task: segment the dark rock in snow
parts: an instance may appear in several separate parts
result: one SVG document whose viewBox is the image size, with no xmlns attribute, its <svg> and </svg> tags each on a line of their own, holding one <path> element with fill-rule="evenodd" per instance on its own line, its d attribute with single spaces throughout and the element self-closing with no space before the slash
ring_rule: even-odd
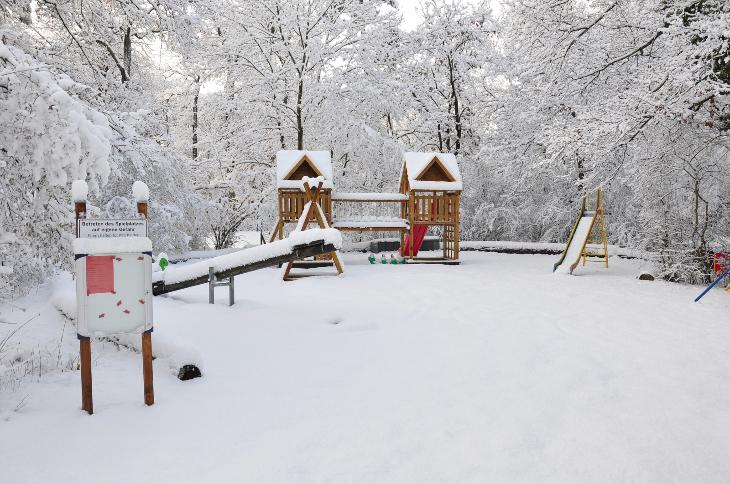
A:
<svg viewBox="0 0 730 484">
<path fill-rule="evenodd" d="M 656 278 L 652 275 L 648 273 L 641 273 L 638 277 L 639 280 L 652 281 L 656 280 L 654 279 Z"/>
<path fill-rule="evenodd" d="M 183 381 L 201 377 L 202 375 L 200 370 L 197 366 L 190 364 L 186 364 L 181 367 L 178 374 L 178 378 Z"/>
</svg>

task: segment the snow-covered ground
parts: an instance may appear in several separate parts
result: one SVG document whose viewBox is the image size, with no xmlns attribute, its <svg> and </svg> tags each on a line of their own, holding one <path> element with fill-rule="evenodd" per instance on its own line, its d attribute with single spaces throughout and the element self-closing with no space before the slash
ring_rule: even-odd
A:
<svg viewBox="0 0 730 484">
<path fill-rule="evenodd" d="M 609 271 L 597 264 L 577 270 L 576 277 L 551 273 L 554 256 L 464 252 L 462 266 L 368 265 L 365 254 L 346 255 L 346 275 L 283 283 L 276 268 L 236 277 L 237 305 L 228 308 L 223 287 L 216 306 L 207 305 L 207 287 L 199 287 L 156 298 L 154 343 L 164 347 L 166 353 L 154 361 L 156 405 L 143 406 L 141 355 L 108 342 L 93 342 L 95 415 L 81 412 L 78 371 L 33 371 L 18 384 L 0 387 L 0 482 L 9 483 L 447 483 L 725 482 L 730 474 L 730 294 L 713 290 L 699 305 L 691 302 L 701 288 L 635 279 L 639 261 L 612 259 Z M 31 320 L 6 343 L 0 358 L 18 351 L 36 352 L 48 367 L 75 367 L 75 333 L 50 303 L 51 285 L 12 306 L 0 306 L 0 341 L 20 323 Z M 176 350 L 199 360 L 204 378 L 182 382 L 174 374 Z M 70 287 L 70 278 L 60 278 L 57 306 L 64 307 L 63 286 Z"/>
</svg>

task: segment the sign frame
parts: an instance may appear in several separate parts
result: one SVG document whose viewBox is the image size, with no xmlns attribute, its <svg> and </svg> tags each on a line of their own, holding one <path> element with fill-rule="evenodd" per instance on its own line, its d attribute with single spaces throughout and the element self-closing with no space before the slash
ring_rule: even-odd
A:
<svg viewBox="0 0 730 484">
<path fill-rule="evenodd" d="M 94 219 L 78 218 L 77 237 L 90 239 L 124 237 L 148 237 L 147 218 L 119 219 Z"/>
</svg>

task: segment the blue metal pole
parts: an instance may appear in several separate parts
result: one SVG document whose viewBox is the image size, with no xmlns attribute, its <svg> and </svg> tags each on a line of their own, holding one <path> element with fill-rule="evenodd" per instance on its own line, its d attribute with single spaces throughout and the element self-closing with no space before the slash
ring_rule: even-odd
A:
<svg viewBox="0 0 730 484">
<path fill-rule="evenodd" d="M 729 274 L 730 274 L 730 267 L 729 267 L 714 281 L 699 295 L 695 298 L 694 302 L 697 302 L 708 292 L 725 277 Z"/>
</svg>

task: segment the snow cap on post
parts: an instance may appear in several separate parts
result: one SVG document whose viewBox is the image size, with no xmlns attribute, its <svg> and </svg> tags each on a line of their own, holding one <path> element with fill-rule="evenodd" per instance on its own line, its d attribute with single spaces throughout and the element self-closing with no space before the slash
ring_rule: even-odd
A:
<svg viewBox="0 0 730 484">
<path fill-rule="evenodd" d="M 143 182 L 138 180 L 133 183 L 132 190 L 133 195 L 137 203 L 145 203 L 149 201 L 149 187 Z"/>
<path fill-rule="evenodd" d="M 72 182 L 71 191 L 72 201 L 75 203 L 82 203 L 87 201 L 88 193 L 89 190 L 87 182 L 83 180 L 75 180 Z"/>
</svg>

